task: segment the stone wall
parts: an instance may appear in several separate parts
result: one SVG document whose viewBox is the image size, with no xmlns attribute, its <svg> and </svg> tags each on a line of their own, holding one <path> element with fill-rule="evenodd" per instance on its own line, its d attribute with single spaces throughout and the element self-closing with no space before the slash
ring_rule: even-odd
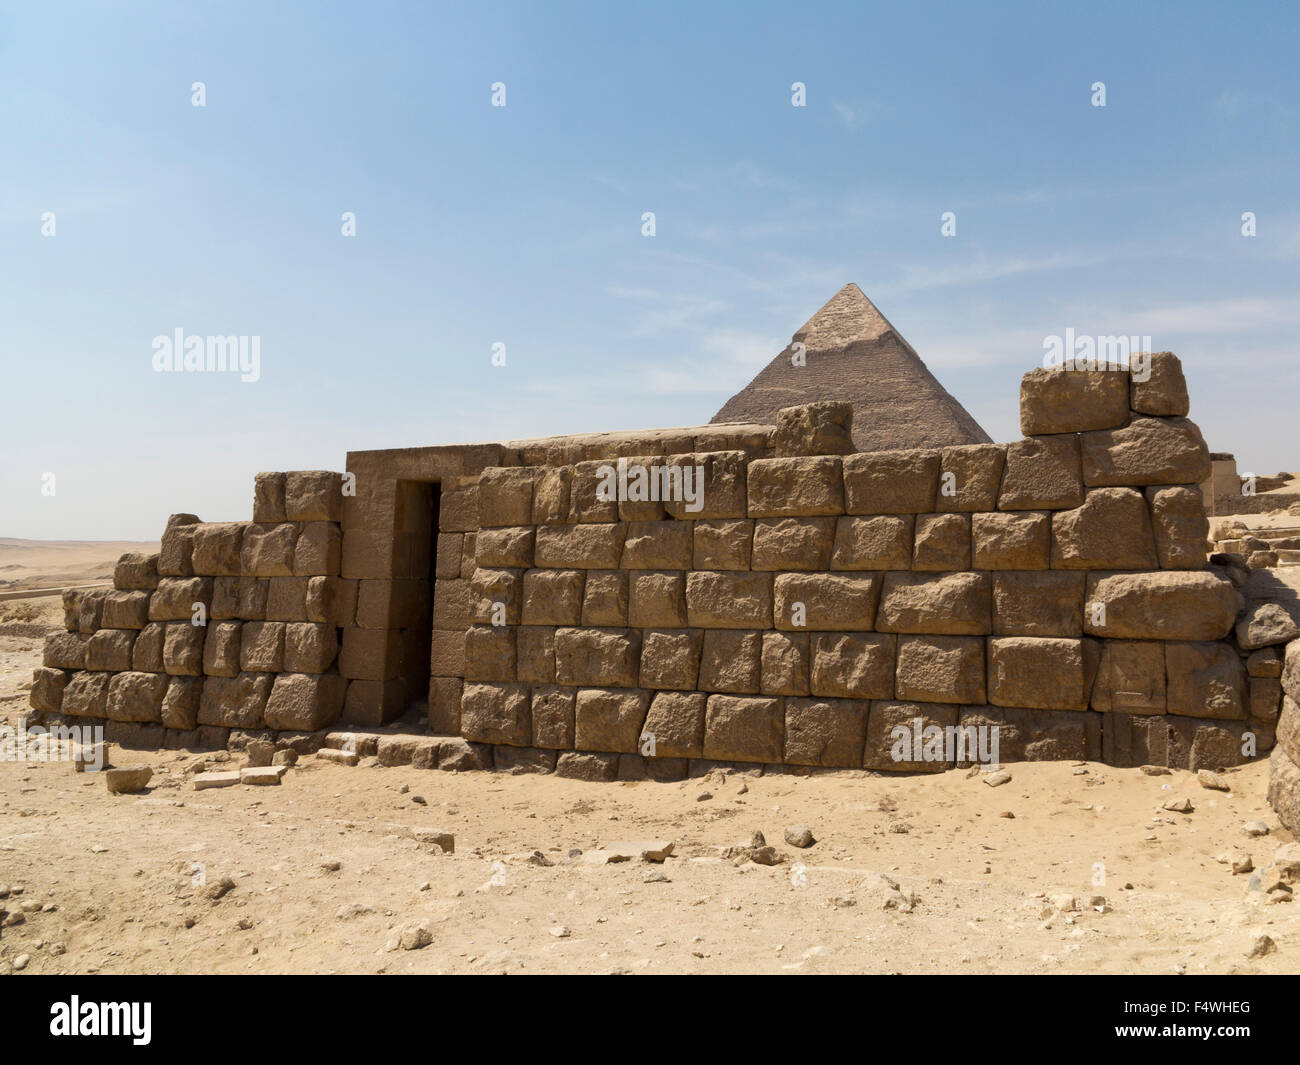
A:
<svg viewBox="0 0 1300 1065">
<path fill-rule="evenodd" d="M 434 734 L 464 737 L 502 768 L 582 762 L 584 775 L 613 776 L 631 759 L 668 776 L 685 771 L 690 759 L 902 770 L 938 770 L 969 759 L 933 737 L 946 727 L 997 727 L 1000 760 L 1072 758 L 1196 767 L 1233 765 L 1272 748 L 1283 687 L 1275 626 L 1243 611 L 1244 564 L 1206 565 L 1207 525 L 1199 486 L 1210 474 L 1210 456 L 1189 412 L 1179 360 L 1161 352 L 1146 383 L 1119 371 L 1035 370 L 1022 381 L 1020 442 L 853 454 L 849 408 L 832 402 L 785 410 L 777 426 L 727 426 L 349 454 L 348 475 L 320 472 L 258 475 L 253 523 L 201 523 L 191 514 L 171 518 L 157 559 L 123 556 L 112 591 L 67 596 L 68 633 L 51 637 L 31 695 L 35 709 L 128 724 L 163 746 L 221 737 L 221 729 L 315 731 L 335 723 L 378 726 L 399 717 L 429 679 L 428 726 Z M 623 458 L 628 468 L 702 470 L 700 502 L 603 497 L 601 478 Z M 897 729 L 921 725 L 913 745 L 900 748 Z M 195 604 L 203 604 L 207 625 L 192 625 Z"/>
<path fill-rule="evenodd" d="M 1277 743 L 1270 760 L 1270 776 L 1268 799 L 1283 824 L 1294 833 L 1300 834 L 1300 639 L 1293 639 L 1286 646 L 1281 683 L 1284 690 L 1281 712 L 1277 724 Z"/>
</svg>

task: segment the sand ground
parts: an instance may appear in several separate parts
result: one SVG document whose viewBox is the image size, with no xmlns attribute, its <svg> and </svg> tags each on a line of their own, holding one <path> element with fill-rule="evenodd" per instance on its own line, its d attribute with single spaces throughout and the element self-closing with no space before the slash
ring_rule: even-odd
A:
<svg viewBox="0 0 1300 1065">
<path fill-rule="evenodd" d="M 201 753 L 112 750 L 114 765 L 149 764 L 155 772 L 147 794 L 109 796 L 102 774 L 77 774 L 69 763 L 0 761 L 0 906 L 28 910 L 23 923 L 0 930 L 0 972 L 47 973 L 445 972 L 1300 973 L 1300 903 L 1268 904 L 1249 873 L 1235 875 L 1215 858 L 1239 848 L 1262 869 L 1277 846 L 1291 839 L 1265 804 L 1266 764 L 1228 772 L 1231 793 L 1204 790 L 1190 772 L 1158 777 L 1097 764 L 1012 764 L 1013 781 L 995 789 L 961 771 L 925 776 L 719 774 L 678 783 L 593 784 L 535 775 L 517 776 L 326 764 L 307 756 L 276 786 L 193 791 L 191 780 Z M 58 599 L 0 603 L 0 722 L 16 727 L 45 628 L 59 623 Z M 672 840 L 675 854 L 663 863 L 591 864 L 585 855 L 615 840 Z M 733 865 L 718 848 L 747 840 L 758 829 L 786 860 L 777 866 Z M 784 828 L 806 823 L 819 841 L 804 851 L 783 843 Z M 420 949 L 394 949 L 404 928 L 423 923 L 432 942 Z M 454 832 L 454 855 L 416 837 L 429 828 Z M 1195 805 L 1190 815 L 1163 811 L 1164 802 L 1185 796 Z M 1276 944 L 1265 956 L 1247 957 L 1261 934 Z M 236 885 L 217 901 L 206 893 L 225 876 Z M 1073 895 L 1080 909 L 1059 913 L 1051 898 Z M 1242 826 L 1257 819 L 1271 834 L 1251 839 Z M 898 882 L 896 895 L 874 873 Z"/>
</svg>

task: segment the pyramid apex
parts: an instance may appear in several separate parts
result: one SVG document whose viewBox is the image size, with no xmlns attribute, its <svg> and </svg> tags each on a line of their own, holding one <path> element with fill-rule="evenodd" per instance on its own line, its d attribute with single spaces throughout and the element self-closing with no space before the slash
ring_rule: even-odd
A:
<svg viewBox="0 0 1300 1065">
<path fill-rule="evenodd" d="M 894 329 L 856 283 L 848 282 L 794 334 L 792 339 L 811 349 L 822 349 L 843 346 L 853 342 L 873 340 Z"/>
</svg>

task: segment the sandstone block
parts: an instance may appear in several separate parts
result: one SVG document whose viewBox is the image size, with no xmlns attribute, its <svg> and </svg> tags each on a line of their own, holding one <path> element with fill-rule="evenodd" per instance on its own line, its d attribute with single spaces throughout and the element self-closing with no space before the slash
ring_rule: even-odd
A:
<svg viewBox="0 0 1300 1065">
<path fill-rule="evenodd" d="M 1200 484 L 1212 475 L 1209 452 L 1198 426 L 1184 418 L 1137 417 L 1125 428 L 1084 433 L 1081 437 L 1084 484 L 1091 486 Z"/>
<path fill-rule="evenodd" d="M 149 621 L 190 621 L 195 615 L 195 606 L 202 603 L 206 611 L 210 607 L 213 594 L 213 581 L 211 577 L 197 577 L 181 578 L 165 577 L 160 579 L 158 587 L 151 595 L 149 610 Z"/>
<path fill-rule="evenodd" d="M 1159 565 L 1151 523 L 1146 502 L 1141 494 L 1130 488 L 1101 488 L 1088 491 L 1084 502 L 1080 507 L 1054 514 L 1052 518 L 1052 569 L 1153 569 Z"/>
<path fill-rule="evenodd" d="M 622 569 L 685 570 L 691 568 L 693 552 L 693 533 L 692 522 L 675 521 L 636 521 L 628 524 L 621 561 Z"/>
<path fill-rule="evenodd" d="M 193 526 L 192 566 L 195 574 L 201 576 L 240 576 L 242 542 L 246 523 L 230 522 L 226 523 L 203 523 Z"/>
<path fill-rule="evenodd" d="M 1006 462 L 997 508 L 1004 510 L 1050 510 L 1076 507 L 1083 502 L 1083 483 L 1081 469 L 1079 437 L 1072 434 L 1047 436 L 1037 436 L 1007 445 Z"/>
<path fill-rule="evenodd" d="M 900 700 L 943 703 L 978 704 L 986 702 L 985 669 L 985 640 L 978 637 L 948 636 L 900 636 L 898 640 L 896 678 L 894 693 L 880 697 L 889 698 L 895 693 Z"/>
<path fill-rule="evenodd" d="M 1187 486 L 1169 486 L 1165 487 L 1148 487 L 1145 494 L 1150 508 L 1157 552 L 1160 567 L 1166 569 L 1202 569 L 1206 565 L 1208 528 L 1208 520 L 1199 488 Z"/>
<path fill-rule="evenodd" d="M 1088 574 L 1084 618 L 1086 631 L 1091 635 L 1135 639 L 1191 640 L 1217 640 L 1229 634 L 1237 615 L 1239 594 L 1230 582 L 1208 572 L 1163 571 L 1154 573 Z"/>
<path fill-rule="evenodd" d="M 1170 417 L 1185 417 L 1189 412 L 1189 401 L 1186 383 L 1180 360 L 1173 352 L 1150 353 L 1149 372 L 1145 381 L 1138 379 L 1140 375 L 1136 373 L 1131 377 L 1130 392 L 1130 404 L 1133 410 L 1143 414 Z"/>
<path fill-rule="evenodd" d="M 204 682 L 202 678 L 173 676 L 168 678 L 168 685 L 164 694 L 160 710 L 161 723 L 166 728 L 179 731 L 192 731 L 198 727 L 198 714 Z"/>
<path fill-rule="evenodd" d="M 50 633 L 45 637 L 43 651 L 43 665 L 50 668 L 65 670 L 81 670 L 85 668 L 86 644 L 90 637 L 83 633 Z"/>
<path fill-rule="evenodd" d="M 706 695 L 697 692 L 660 691 L 653 696 L 638 742 L 638 749 L 647 751 L 647 757 L 670 758 L 697 758 L 702 756 L 704 742 Z"/>
<path fill-rule="evenodd" d="M 206 637 L 206 626 L 193 626 L 187 622 L 174 622 L 164 625 L 163 664 L 166 673 L 176 676 L 202 676 L 204 648 Z"/>
<path fill-rule="evenodd" d="M 679 572 L 635 571 L 629 574 L 629 591 L 628 622 L 630 626 L 648 628 L 654 627 L 671 628 L 684 627 L 687 622 L 686 595 L 686 574 Z"/>
<path fill-rule="evenodd" d="M 784 761 L 789 764 L 833 767 L 856 768 L 861 767 L 870 704 L 866 700 L 791 698 L 785 700 Z"/>
<path fill-rule="evenodd" d="M 636 752 L 653 693 L 645 690 L 605 688 L 582 688 L 577 692 L 575 704 L 575 736 L 574 745 L 578 750 L 609 752 Z"/>
<path fill-rule="evenodd" d="M 479 522 L 483 529 L 506 526 L 527 526 L 533 522 L 533 486 L 539 471 L 530 467 L 488 467 L 479 476 Z"/>
<path fill-rule="evenodd" d="M 573 747 L 574 741 L 576 691 L 551 685 L 533 689 L 531 707 L 532 739 L 533 747 L 565 750 Z"/>
<path fill-rule="evenodd" d="M 1246 677 L 1242 661 L 1230 645 L 1220 642 L 1169 642 L 1166 646 L 1167 694 L 1167 713 L 1199 718 L 1233 719 L 1246 717 Z"/>
<path fill-rule="evenodd" d="M 760 692 L 765 695 L 810 695 L 810 639 L 807 634 L 778 632 L 765 632 L 762 639 L 760 685 Z"/>
<path fill-rule="evenodd" d="M 752 569 L 759 571 L 798 570 L 825 570 L 829 564 L 835 532 L 835 518 L 783 518 L 779 519 L 759 519 L 754 524 L 752 558 Z"/>
<path fill-rule="evenodd" d="M 517 649 L 515 628 L 507 626 L 475 625 L 467 631 L 465 641 L 465 677 L 468 681 L 487 682 L 514 682 L 516 678 Z"/>
<path fill-rule="evenodd" d="M 665 459 L 671 475 L 681 478 L 681 488 L 674 482 L 672 491 L 664 502 L 665 511 L 675 519 L 695 519 L 745 518 L 747 514 L 747 460 L 743 451 L 721 451 L 715 452 L 671 455 Z"/>
<path fill-rule="evenodd" d="M 526 625 L 577 625 L 581 621 L 585 570 L 572 570 L 531 569 L 523 574 L 523 593 L 522 622 Z"/>
<path fill-rule="evenodd" d="M 136 671 L 165 673 L 163 657 L 166 624 L 151 622 L 140 631 L 133 646 L 132 655 L 132 669 Z"/>
<path fill-rule="evenodd" d="M 261 729 L 264 723 L 264 710 L 275 678 L 269 673 L 242 673 L 235 678 L 211 677 L 204 679 L 199 705 L 198 724 L 247 729 Z"/>
<path fill-rule="evenodd" d="M 337 522 L 341 520 L 343 497 L 342 491 L 343 479 L 340 473 L 328 471 L 290 471 L 285 474 L 285 521 L 312 522 L 316 521 Z"/>
<path fill-rule="evenodd" d="M 1062 368 L 1036 368 L 1023 375 L 1020 392 L 1020 422 L 1022 434 L 1029 436 L 1109 429 L 1124 426 L 1129 420 L 1129 375 L 1126 367 L 1122 370 Z"/>
<path fill-rule="evenodd" d="M 641 642 L 641 633 L 632 629 L 594 629 L 558 628 L 555 635 L 556 675 L 557 683 L 570 686 L 614 686 L 632 688 L 638 684 Z"/>
<path fill-rule="evenodd" d="M 948 739 L 949 730 L 954 730 L 958 719 L 958 706 L 944 704 L 880 700 L 871 702 L 868 716 L 863 766 L 870 769 L 913 772 L 939 772 L 951 767 L 955 759 L 955 744 Z"/>
<path fill-rule="evenodd" d="M 531 526 L 483 529 L 475 537 L 476 565 L 489 568 L 530 568 L 533 563 L 533 552 L 534 530 Z"/>
<path fill-rule="evenodd" d="M 209 622 L 203 644 L 202 671 L 204 675 L 231 677 L 236 676 L 240 671 L 240 649 L 242 624 L 236 621 Z"/>
<path fill-rule="evenodd" d="M 930 576 L 916 574 L 891 572 L 884 575 L 876 629 L 887 632 L 950 635 L 984 635 L 991 631 L 991 581 L 988 574 L 967 572 Z"/>
<path fill-rule="evenodd" d="M 614 570 L 587 570 L 586 574 L 580 623 L 584 626 L 620 627 L 628 624 L 629 592 L 627 572 Z"/>
<path fill-rule="evenodd" d="M 461 700 L 460 730 L 463 737 L 474 742 L 525 746 L 530 745 L 532 733 L 529 686 L 522 684 L 478 684 L 466 683 Z"/>
<path fill-rule="evenodd" d="M 538 567 L 554 568 L 615 569 L 619 567 L 627 525 L 619 523 L 590 523 L 570 525 L 545 525 L 537 528 L 533 558 Z"/>
<path fill-rule="evenodd" d="M 1104 640 L 1100 662 L 1090 701 L 1091 707 L 1097 711 L 1128 714 L 1163 714 L 1167 710 L 1165 645 L 1162 641 Z"/>
<path fill-rule="evenodd" d="M 858 634 L 810 633 L 810 693 L 815 696 L 854 699 L 892 698 L 894 693 L 894 672 L 896 639 L 893 635 L 875 634 Z"/>
<path fill-rule="evenodd" d="M 703 691 L 745 694 L 757 694 L 760 690 L 762 641 L 763 634 L 759 632 L 721 629 L 704 630 L 698 687 Z"/>
<path fill-rule="evenodd" d="M 324 674 L 332 667 L 339 653 L 337 628 L 330 624 L 303 622 L 291 622 L 284 625 L 284 670 L 289 673 Z M 340 687 L 338 694 L 340 709 L 342 704 L 343 691 Z"/>
<path fill-rule="evenodd" d="M 1094 641 L 1078 639 L 1015 637 L 995 637 L 989 640 L 989 702 L 997 706 L 1068 710 L 1086 710 L 1100 655 Z"/>
<path fill-rule="evenodd" d="M 1044 570 L 1049 568 L 1051 543 L 1051 515 L 1042 511 L 978 512 L 971 516 L 973 567 L 979 570 Z"/>
<path fill-rule="evenodd" d="M 748 467 L 748 515 L 756 518 L 790 516 L 836 515 L 844 513 L 844 487 L 841 472 L 841 459 L 829 455 L 752 460 Z"/>
<path fill-rule="evenodd" d="M 746 570 L 750 568 L 754 530 L 754 521 L 746 519 L 727 520 L 718 519 L 693 522 L 693 556 L 691 570 Z"/>
<path fill-rule="evenodd" d="M 283 522 L 274 524 L 253 523 L 246 527 L 241 544 L 241 565 L 244 575 L 259 577 L 293 576 L 294 551 L 302 526 L 294 523 Z"/>
<path fill-rule="evenodd" d="M 342 536 L 339 525 L 330 522 L 314 521 L 303 524 L 294 548 L 293 561 L 293 576 L 304 577 L 338 575 L 340 571 Z"/>
<path fill-rule="evenodd" d="M 807 455 L 818 456 L 850 453 L 855 450 L 851 436 L 853 408 L 851 403 L 831 401 L 821 401 L 813 403 L 783 408 L 777 412 L 777 425 L 770 441 L 774 452 L 779 457 Z"/>
<path fill-rule="evenodd" d="M 786 631 L 804 629 L 814 630 L 861 631 L 873 629 L 882 578 L 876 574 L 853 575 L 834 573 L 783 573 L 776 576 L 774 582 L 774 611 L 775 627 Z"/>
<path fill-rule="evenodd" d="M 1272 721 L 1277 719 L 1283 696 L 1280 680 L 1273 678 L 1249 677 L 1248 681 L 1249 697 L 1249 716 L 1260 721 Z"/>
<path fill-rule="evenodd" d="M 691 690 L 696 688 L 700 673 L 700 662 L 704 638 L 701 630 L 653 630 L 645 633 L 641 652 L 640 687 L 648 689 L 664 689 Z"/>
<path fill-rule="evenodd" d="M 911 566 L 915 517 L 910 515 L 883 515 L 871 517 L 842 517 L 837 520 L 830 567 L 835 570 L 905 570 Z"/>
<path fill-rule="evenodd" d="M 253 521 L 257 523 L 277 523 L 286 521 L 285 508 L 285 489 L 286 475 L 282 472 L 262 472 L 255 475 L 253 515 Z"/>
<path fill-rule="evenodd" d="M 114 570 L 114 588 L 121 590 L 133 590 L 152 591 L 157 585 L 159 579 L 158 566 L 159 554 L 127 553 L 119 557 Z"/>
<path fill-rule="evenodd" d="M 104 628 L 125 629 L 142 629 L 148 622 L 150 593 L 145 591 L 110 591 L 104 595 L 102 614 L 102 624 Z"/>
<path fill-rule="evenodd" d="M 718 628 L 766 628 L 772 625 L 773 577 L 766 573 L 751 573 L 700 571 L 686 574 L 686 594 L 689 625 L 693 627 Z"/>
<path fill-rule="evenodd" d="M 1251 603 L 1236 625 L 1235 630 L 1238 644 L 1243 650 L 1252 651 L 1269 646 L 1283 644 L 1300 637 L 1300 625 L 1288 610 L 1277 602 L 1257 601 Z"/>
<path fill-rule="evenodd" d="M 264 722 L 267 729 L 313 731 L 326 727 L 338 719 L 343 707 L 347 681 L 337 674 L 311 675 L 301 672 L 285 672 L 275 677 L 265 706 Z"/>
<path fill-rule="evenodd" d="M 29 704 L 33 710 L 55 713 L 60 711 L 65 687 L 73 674 L 67 670 L 42 667 L 37 667 L 33 672 L 33 679 L 29 699 Z"/>
<path fill-rule="evenodd" d="M 846 511 L 850 514 L 889 514 L 924 513 L 932 510 L 937 491 L 940 460 L 940 451 L 913 449 L 863 453 L 846 456 L 842 461 Z"/>
<path fill-rule="evenodd" d="M 517 570 L 493 570 L 477 568 L 470 583 L 470 620 L 478 623 L 502 625 L 519 625 L 522 619 L 523 573 Z M 435 611 L 437 599 L 437 592 L 435 587 Z M 542 585 L 538 583 L 538 592 L 542 591 Z M 539 605 L 544 599 L 539 597 Z"/>
<path fill-rule="evenodd" d="M 924 514 L 916 516 L 914 552 L 911 568 L 920 571 L 952 572 L 971 568 L 971 516 L 960 513 L 942 513 L 938 514 Z"/>
<path fill-rule="evenodd" d="M 784 699 L 716 694 L 708 696 L 705 721 L 704 757 L 708 759 L 747 762 L 781 762 L 784 748 Z"/>
<path fill-rule="evenodd" d="M 1006 446 L 997 444 L 977 444 L 946 447 L 941 450 L 939 485 L 933 510 L 941 512 L 956 511 L 991 511 L 997 508 L 1000 488 L 1006 460 Z"/>
<path fill-rule="evenodd" d="M 128 671 L 115 674 L 109 682 L 106 705 L 106 714 L 111 720 L 131 722 L 160 722 L 163 697 L 168 685 L 168 676 L 161 674 Z"/>
<path fill-rule="evenodd" d="M 91 635 L 85 645 L 85 666 L 87 670 L 116 672 L 129 670 L 132 663 L 132 650 L 137 631 L 124 629 L 100 629 Z"/>
<path fill-rule="evenodd" d="M 241 670 L 247 673 L 276 673 L 284 671 L 284 651 L 286 622 L 249 622 L 244 625 L 241 636 L 240 659 Z"/>
</svg>

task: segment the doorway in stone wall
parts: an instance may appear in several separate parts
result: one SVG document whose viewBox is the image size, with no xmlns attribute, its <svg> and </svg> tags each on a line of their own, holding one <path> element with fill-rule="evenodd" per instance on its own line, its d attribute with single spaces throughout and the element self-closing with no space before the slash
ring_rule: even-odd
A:
<svg viewBox="0 0 1300 1065">
<path fill-rule="evenodd" d="M 437 569 L 437 554 L 441 488 L 438 482 L 398 481 L 395 521 L 396 528 L 394 568 L 401 586 L 400 607 L 396 601 L 392 625 L 401 629 L 401 687 L 405 694 L 406 709 L 427 718 L 430 693 L 432 627 Z"/>
</svg>

